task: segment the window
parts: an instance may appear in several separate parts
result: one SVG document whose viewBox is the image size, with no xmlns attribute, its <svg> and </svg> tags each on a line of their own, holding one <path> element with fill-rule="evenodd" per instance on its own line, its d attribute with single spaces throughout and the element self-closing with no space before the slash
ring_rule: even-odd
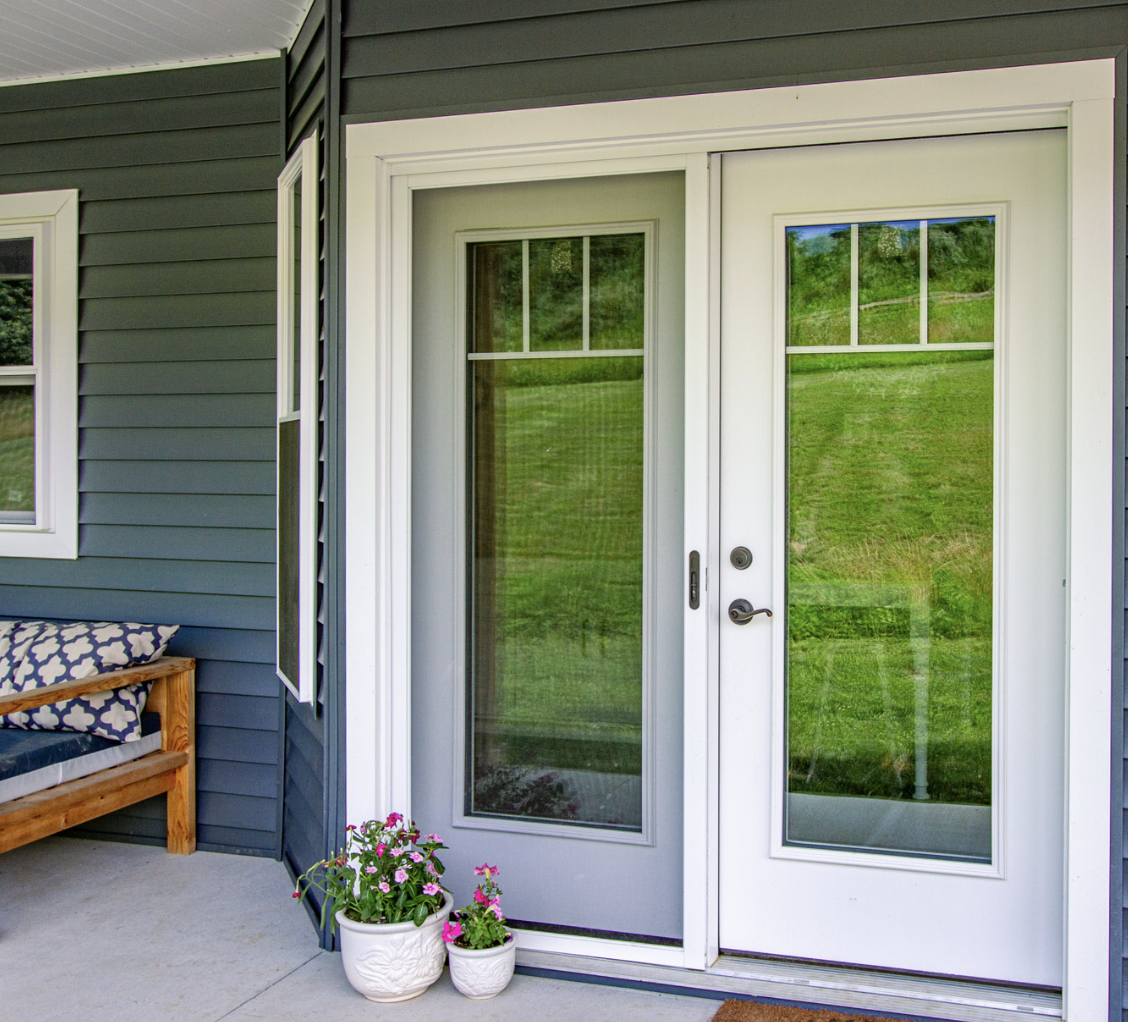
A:
<svg viewBox="0 0 1128 1022">
<path fill-rule="evenodd" d="M 70 190 L 0 195 L 0 556 L 59 558 L 77 558 L 77 300 L 78 192 Z"/>
<path fill-rule="evenodd" d="M 318 247 L 318 204 L 317 135 L 303 141 L 278 178 L 277 437 L 277 572 L 276 577 L 277 673 L 298 700 L 313 703 L 316 697 L 317 462 L 318 300 L 317 273 Z"/>
</svg>

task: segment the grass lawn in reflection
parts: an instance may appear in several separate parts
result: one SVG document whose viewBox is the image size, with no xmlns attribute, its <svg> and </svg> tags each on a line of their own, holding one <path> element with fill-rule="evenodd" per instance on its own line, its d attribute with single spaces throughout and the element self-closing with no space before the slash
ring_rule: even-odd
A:
<svg viewBox="0 0 1128 1022">
<path fill-rule="evenodd" d="M 480 392 L 490 393 L 495 435 L 492 503 L 496 510 L 496 562 L 477 564 L 478 587 L 493 578 L 494 662 L 493 720 L 479 716 L 475 723 L 477 760 L 542 770 L 579 770 L 639 775 L 641 767 L 643 409 L 642 358 L 633 357 L 474 364 Z"/>
<path fill-rule="evenodd" d="M 928 684 L 928 791 L 932 800 L 987 805 L 991 799 L 991 710 L 993 447 L 993 359 L 991 351 L 933 352 L 789 356 L 788 403 L 788 625 L 789 789 L 794 792 L 912 798 L 916 747 L 915 693 L 923 678 Z"/>
<path fill-rule="evenodd" d="M 24 512 L 34 510 L 34 407 L 33 388 L 24 386 L 0 387 L 0 513 L 16 511 Z"/>
</svg>

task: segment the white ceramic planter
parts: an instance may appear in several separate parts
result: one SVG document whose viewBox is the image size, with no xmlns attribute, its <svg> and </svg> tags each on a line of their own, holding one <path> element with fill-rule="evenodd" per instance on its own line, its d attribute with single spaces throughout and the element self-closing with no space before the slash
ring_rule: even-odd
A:
<svg viewBox="0 0 1128 1022">
<path fill-rule="evenodd" d="M 392 1002 L 410 999 L 422 993 L 440 977 L 444 962 L 445 946 L 442 940 L 442 927 L 451 912 L 453 901 L 446 893 L 441 908 L 417 927 L 411 922 L 388 924 L 358 923 L 337 912 L 335 917 L 339 925 L 342 960 L 346 976 L 351 985 L 368 999 L 380 1002 Z"/>
<path fill-rule="evenodd" d="M 489 999 L 504 990 L 514 974 L 516 939 L 511 935 L 503 946 L 481 950 L 460 948 L 452 942 L 447 945 L 451 978 L 454 985 L 462 994 L 472 999 Z"/>
</svg>

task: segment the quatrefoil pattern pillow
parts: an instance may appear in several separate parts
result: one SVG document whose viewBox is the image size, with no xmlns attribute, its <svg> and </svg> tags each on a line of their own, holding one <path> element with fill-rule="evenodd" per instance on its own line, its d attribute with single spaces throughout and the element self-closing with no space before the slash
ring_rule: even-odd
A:
<svg viewBox="0 0 1128 1022">
<path fill-rule="evenodd" d="M 94 622 L 59 624 L 42 621 L 0 621 L 0 694 L 15 693 L 150 662 L 161 657 L 178 627 L 128 623 Z M 151 684 L 146 682 L 107 692 L 96 693 L 0 717 L 0 726 L 39 730 L 66 730 L 90 733 L 118 741 L 135 741 L 141 737 L 141 716 Z"/>
</svg>

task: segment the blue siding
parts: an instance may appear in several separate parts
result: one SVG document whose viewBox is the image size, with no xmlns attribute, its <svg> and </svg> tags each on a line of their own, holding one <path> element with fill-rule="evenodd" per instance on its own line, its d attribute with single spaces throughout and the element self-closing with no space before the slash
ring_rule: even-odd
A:
<svg viewBox="0 0 1128 1022">
<path fill-rule="evenodd" d="M 5 560 L 0 575 L 0 616 L 151 620 L 183 624 L 170 652 L 198 657 L 198 832 L 200 848 L 275 855 L 279 846 L 280 688 L 273 671 L 275 181 L 279 168 L 279 59 L 0 89 L 0 192 L 76 187 L 80 192 L 80 555 L 77 561 Z M 163 799 L 154 799 L 81 828 L 84 834 L 159 843 L 163 835 Z"/>
</svg>

